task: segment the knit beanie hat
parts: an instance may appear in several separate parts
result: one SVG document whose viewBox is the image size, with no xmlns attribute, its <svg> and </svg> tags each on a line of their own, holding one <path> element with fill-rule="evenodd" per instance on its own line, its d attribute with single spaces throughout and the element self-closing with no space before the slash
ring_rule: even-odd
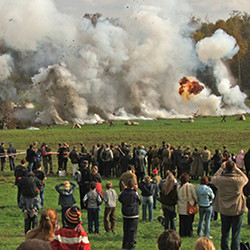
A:
<svg viewBox="0 0 250 250">
<path fill-rule="evenodd" d="M 75 225 L 80 224 L 82 223 L 81 212 L 80 208 L 77 206 L 73 206 L 71 207 L 66 211 L 65 215 L 65 219 L 66 223 L 73 226 L 73 225 L 77 226 Z"/>
</svg>

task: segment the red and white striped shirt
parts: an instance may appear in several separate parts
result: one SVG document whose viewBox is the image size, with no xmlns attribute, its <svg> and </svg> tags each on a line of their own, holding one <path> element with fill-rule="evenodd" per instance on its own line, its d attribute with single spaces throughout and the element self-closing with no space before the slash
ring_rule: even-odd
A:
<svg viewBox="0 0 250 250">
<path fill-rule="evenodd" d="M 52 241 L 51 242 L 51 246 L 53 250 L 57 250 L 55 249 L 62 250 L 91 250 L 91 247 L 89 242 L 87 233 L 86 233 L 82 227 L 83 226 L 81 226 L 77 228 L 81 230 L 71 229 L 65 228 L 61 228 L 56 232 L 54 237 Z"/>
</svg>

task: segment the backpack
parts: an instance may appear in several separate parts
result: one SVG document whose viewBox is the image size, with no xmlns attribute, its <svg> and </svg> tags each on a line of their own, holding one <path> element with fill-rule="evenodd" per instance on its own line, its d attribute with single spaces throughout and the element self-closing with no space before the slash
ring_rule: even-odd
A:
<svg viewBox="0 0 250 250">
<path fill-rule="evenodd" d="M 76 183 L 80 183 L 82 180 L 82 175 L 80 171 L 76 171 L 74 177 L 74 179 L 78 182 Z"/>
<path fill-rule="evenodd" d="M 108 159 L 108 152 L 104 149 L 101 154 L 101 159 L 105 161 L 109 160 Z"/>
</svg>

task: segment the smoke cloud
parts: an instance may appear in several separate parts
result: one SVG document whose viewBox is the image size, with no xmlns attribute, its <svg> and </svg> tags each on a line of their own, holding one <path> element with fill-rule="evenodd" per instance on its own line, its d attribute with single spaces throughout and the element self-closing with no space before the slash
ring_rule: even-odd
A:
<svg viewBox="0 0 250 250">
<path fill-rule="evenodd" d="M 196 49 L 189 35 L 195 29 L 189 25 L 191 11 L 187 3 L 179 0 L 171 0 L 166 4 L 149 1 L 128 1 L 129 4 L 116 4 L 120 14 L 118 19 L 107 18 L 89 13 L 83 17 L 73 17 L 59 11 L 52 0 L 35 0 L 31 1 L 5 0 L 0 0 L 1 5 L 0 14 L 0 39 L 11 53 L 11 56 L 0 55 L 0 65 L 6 65 L 0 71 L 6 81 L 17 68 L 24 74 L 33 75 L 28 93 L 34 103 L 37 122 L 63 124 L 69 122 L 94 122 L 104 119 L 150 119 L 158 117 L 188 117 L 198 110 L 201 115 L 218 115 L 231 112 L 239 113 L 249 111 L 244 105 L 245 96 L 237 86 L 231 87 L 230 82 L 230 75 L 222 61 L 233 57 L 238 50 L 235 40 L 221 31 L 217 31 L 212 38 L 201 40 Z M 179 80 L 184 76 L 195 76 L 197 71 L 205 62 L 213 65 L 218 88 L 221 96 L 215 96 L 205 84 L 201 93 L 196 96 L 192 95 L 187 102 L 178 94 Z M 15 88 L 20 89 L 20 83 L 15 83 Z M 11 61 L 19 67 L 11 67 Z M 4 79 L 0 78 L 1 84 Z M 107 7 L 111 4 L 109 0 Z M 19 118 L 23 116 L 19 113 Z"/>
<path fill-rule="evenodd" d="M 230 59 L 238 53 L 239 47 L 236 42 L 235 38 L 229 35 L 219 28 L 213 35 L 212 37 L 205 38 L 197 43 L 197 52 L 200 60 L 206 64 L 212 65 L 214 69 L 214 75 L 216 79 L 217 88 L 222 97 L 223 102 L 226 107 L 220 112 L 225 112 L 231 114 L 239 112 L 249 112 L 249 110 L 244 103 L 247 96 L 243 93 L 241 91 L 238 85 L 233 86 L 234 79 L 232 79 L 230 73 L 225 65 L 222 60 Z"/>
</svg>

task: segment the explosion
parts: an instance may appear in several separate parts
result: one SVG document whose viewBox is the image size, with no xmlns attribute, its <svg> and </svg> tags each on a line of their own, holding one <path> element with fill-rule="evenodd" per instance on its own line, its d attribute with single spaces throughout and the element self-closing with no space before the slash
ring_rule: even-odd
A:
<svg viewBox="0 0 250 250">
<path fill-rule="evenodd" d="M 119 10 L 119 18 L 106 18 L 99 14 L 85 14 L 82 18 L 71 16 L 59 11 L 53 0 L 18 1 L 0 0 L 2 8 L 0 10 L 0 88 L 0 102 L 8 103 L 15 102 L 18 106 L 23 103 L 32 103 L 34 108 L 24 110 L 20 108 L 14 114 L 18 119 L 48 124 L 52 123 L 63 124 L 68 122 L 87 123 L 95 123 L 101 120 L 136 119 L 147 119 L 190 116 L 199 109 L 201 115 L 241 114 L 250 111 L 244 104 L 246 96 L 235 83 L 226 67 L 225 60 L 233 57 L 238 51 L 236 40 L 221 30 L 216 31 L 213 36 L 200 40 L 195 46 L 191 35 L 195 27 L 190 27 L 190 11 L 187 1 L 180 0 L 158 1 L 149 0 L 145 1 L 131 1 L 129 8 L 125 8 L 121 1 L 103 1 L 107 2 L 116 2 Z M 206 86 L 193 77 L 183 77 L 180 81 L 179 95 L 177 83 L 182 75 L 191 75 L 196 76 L 197 72 L 202 72 L 205 66 L 209 66 L 213 72 L 217 89 L 215 94 Z M 5 109 L 0 109 L 0 118 L 4 117 Z M 102 3 L 103 8 L 110 8 L 109 4 Z"/>
<path fill-rule="evenodd" d="M 180 86 L 181 85 L 179 89 L 179 93 L 184 99 L 189 100 L 189 97 L 191 94 L 196 95 L 200 93 L 204 88 L 205 87 L 201 85 L 198 80 L 193 77 L 183 77 L 179 82 Z"/>
</svg>

